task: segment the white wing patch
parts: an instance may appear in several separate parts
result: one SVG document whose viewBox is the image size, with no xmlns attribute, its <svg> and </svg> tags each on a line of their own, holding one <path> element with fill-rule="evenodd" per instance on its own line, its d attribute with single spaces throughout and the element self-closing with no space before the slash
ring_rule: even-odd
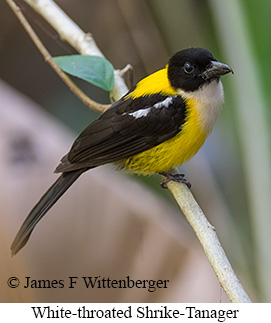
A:
<svg viewBox="0 0 271 323">
<path fill-rule="evenodd" d="M 127 113 L 135 118 L 138 118 L 145 117 L 149 112 L 151 108 L 150 107 L 145 109 L 140 109 L 134 112 L 131 113 Z"/>
<path fill-rule="evenodd" d="M 154 105 L 153 107 L 156 108 L 168 108 L 171 103 L 172 103 L 173 97 L 167 97 L 166 99 L 162 101 L 155 104 Z M 176 97 L 175 95 L 174 97 Z"/>
<path fill-rule="evenodd" d="M 153 108 L 157 109 L 164 108 L 168 108 L 171 103 L 172 105 L 173 98 L 177 96 L 170 96 L 172 97 L 168 97 L 164 100 L 153 105 Z M 147 116 L 151 109 L 151 107 L 147 107 L 149 108 L 142 109 L 136 110 L 138 111 L 128 113 L 129 115 L 134 117 L 135 118 L 139 118 Z"/>
</svg>

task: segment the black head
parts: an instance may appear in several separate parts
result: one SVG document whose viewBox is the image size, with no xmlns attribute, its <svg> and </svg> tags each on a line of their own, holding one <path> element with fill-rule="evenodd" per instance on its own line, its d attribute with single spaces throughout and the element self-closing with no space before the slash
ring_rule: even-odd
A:
<svg viewBox="0 0 271 323">
<path fill-rule="evenodd" d="M 194 91 L 198 89 L 203 85 L 215 79 L 219 79 L 220 76 L 228 73 L 233 71 L 228 65 L 218 62 L 208 50 L 200 48 L 189 48 L 176 53 L 170 58 L 168 66 L 168 75 L 171 85 L 175 88 L 181 89 L 185 91 Z"/>
</svg>

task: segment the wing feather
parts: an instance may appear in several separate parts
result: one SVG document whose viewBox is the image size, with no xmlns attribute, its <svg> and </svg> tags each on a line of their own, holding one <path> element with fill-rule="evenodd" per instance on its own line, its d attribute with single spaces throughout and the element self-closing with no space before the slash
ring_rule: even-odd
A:
<svg viewBox="0 0 271 323">
<path fill-rule="evenodd" d="M 185 101 L 178 95 L 168 97 L 161 94 L 156 94 L 134 99 L 127 99 L 123 98 L 116 103 L 83 131 L 75 141 L 68 154 L 64 156 L 55 172 L 63 172 L 82 168 L 83 167 L 91 167 L 113 162 L 130 157 L 155 146 L 166 140 L 170 139 L 180 131 L 181 127 L 185 120 L 186 112 Z"/>
</svg>

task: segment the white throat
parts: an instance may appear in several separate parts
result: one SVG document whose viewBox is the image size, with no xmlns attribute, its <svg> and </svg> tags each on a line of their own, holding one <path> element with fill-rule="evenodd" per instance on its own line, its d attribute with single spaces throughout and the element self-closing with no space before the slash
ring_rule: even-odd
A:
<svg viewBox="0 0 271 323">
<path fill-rule="evenodd" d="M 220 110 L 224 101 L 224 96 L 223 87 L 221 81 L 214 80 L 209 83 L 205 84 L 196 91 L 186 92 L 180 89 L 178 91 L 181 96 L 186 99 L 193 99 L 197 101 L 195 107 L 197 108 L 200 120 L 204 130 L 210 132 L 212 131 L 215 122 L 218 116 Z"/>
</svg>

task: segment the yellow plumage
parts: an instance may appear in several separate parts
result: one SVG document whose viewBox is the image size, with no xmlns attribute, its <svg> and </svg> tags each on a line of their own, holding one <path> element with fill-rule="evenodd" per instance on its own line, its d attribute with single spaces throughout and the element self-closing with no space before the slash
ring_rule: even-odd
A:
<svg viewBox="0 0 271 323">
<path fill-rule="evenodd" d="M 160 93 L 164 95 L 175 95 L 179 93 L 171 86 L 167 76 L 168 70 L 168 66 L 167 66 L 163 69 L 159 70 L 156 72 L 146 77 L 139 82 L 138 82 L 136 87 L 134 91 L 127 95 L 126 98 L 136 98 L 157 93 Z"/>
</svg>

